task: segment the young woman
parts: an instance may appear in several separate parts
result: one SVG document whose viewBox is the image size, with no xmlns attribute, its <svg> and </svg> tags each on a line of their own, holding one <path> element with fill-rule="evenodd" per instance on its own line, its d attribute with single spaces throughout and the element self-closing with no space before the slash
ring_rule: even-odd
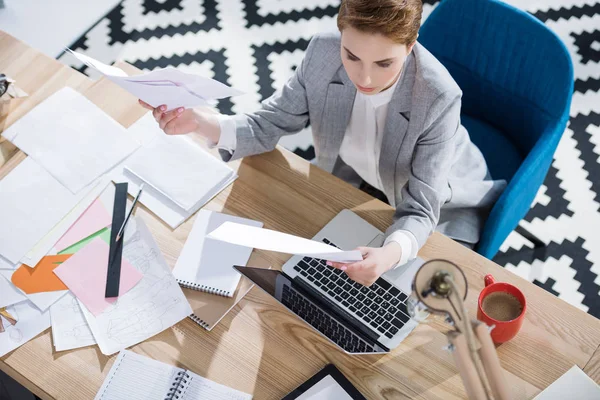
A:
<svg viewBox="0 0 600 400">
<path fill-rule="evenodd" d="M 483 157 L 460 122 L 461 91 L 447 71 L 417 40 L 422 11 L 422 0 L 342 0 L 337 21 L 340 33 L 316 35 L 311 41 L 301 64 L 284 87 L 262 103 L 262 107 L 255 113 L 226 117 L 205 109 L 178 109 L 165 113 L 165 106 L 154 108 L 142 102 L 152 113 L 166 134 L 199 133 L 217 146 L 223 159 L 227 161 L 273 150 L 281 137 L 299 132 L 310 120 L 318 166 L 353 184 L 372 187 L 382 192 L 396 210 L 393 223 L 387 231 L 384 245 L 379 248 L 360 248 L 365 260 L 350 264 L 329 263 L 345 271 L 353 280 L 368 286 L 389 269 L 413 259 L 432 232 L 437 230 L 470 247 L 477 243 L 487 212 L 503 188 L 504 182 L 491 180 Z"/>
</svg>

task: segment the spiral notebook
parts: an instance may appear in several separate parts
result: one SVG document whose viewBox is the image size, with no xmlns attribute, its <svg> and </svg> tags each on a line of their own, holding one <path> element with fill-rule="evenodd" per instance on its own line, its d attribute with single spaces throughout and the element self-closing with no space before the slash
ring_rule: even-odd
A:
<svg viewBox="0 0 600 400">
<path fill-rule="evenodd" d="M 124 350 L 120 352 L 117 358 L 95 398 L 97 400 L 203 400 L 207 399 L 216 400 L 248 400 L 253 399 L 251 395 L 217 383 L 187 370 L 175 367 L 129 351 Z"/>
<path fill-rule="evenodd" d="M 251 248 L 236 245 L 212 239 L 206 238 L 207 234 L 217 228 L 225 222 L 229 221 L 256 227 L 262 227 L 262 222 L 247 219 L 216 212 L 201 210 L 198 214 L 182 251 L 173 270 L 173 274 L 182 287 L 228 297 L 233 297 L 241 277 L 239 273 L 233 269 L 233 265 L 246 265 L 252 251 Z"/>
</svg>

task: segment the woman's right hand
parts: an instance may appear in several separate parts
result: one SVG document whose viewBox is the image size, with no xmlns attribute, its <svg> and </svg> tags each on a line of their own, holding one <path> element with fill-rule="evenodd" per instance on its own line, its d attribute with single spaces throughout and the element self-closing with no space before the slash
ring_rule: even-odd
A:
<svg viewBox="0 0 600 400">
<path fill-rule="evenodd" d="M 166 104 L 155 108 L 139 99 L 140 105 L 152 111 L 153 116 L 163 131 L 169 135 L 175 135 L 186 134 L 194 132 L 198 133 L 214 143 L 218 143 L 220 135 L 220 126 L 214 111 L 194 109 L 180 107 L 166 112 Z"/>
</svg>

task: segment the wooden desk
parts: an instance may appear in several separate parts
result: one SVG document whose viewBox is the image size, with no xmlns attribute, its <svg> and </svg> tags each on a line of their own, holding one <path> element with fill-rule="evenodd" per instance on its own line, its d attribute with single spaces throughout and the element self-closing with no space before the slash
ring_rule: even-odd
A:
<svg viewBox="0 0 600 400">
<path fill-rule="evenodd" d="M 346 355 L 323 339 L 256 288 L 211 331 L 207 332 L 187 319 L 162 333 L 134 347 L 134 351 L 168 363 L 184 367 L 215 381 L 252 394 L 257 399 L 279 399 L 329 362 L 336 364 L 367 398 L 403 399 L 408 398 L 456 399 L 465 397 L 463 386 L 450 354 L 441 349 L 448 343 L 443 333 L 449 328 L 436 317 L 419 327 L 391 354 L 353 357 Z M 475 316 L 477 294 L 483 287 L 484 274 L 493 273 L 497 280 L 511 282 L 522 289 L 528 300 L 528 310 L 522 330 L 514 340 L 499 347 L 498 352 L 516 398 L 530 398 L 555 380 L 575 364 L 582 368 L 587 366 L 592 377 L 600 383 L 599 363 L 600 321 L 581 311 L 439 234 L 434 234 L 419 254 L 425 259 L 446 258 L 462 266 L 469 281 L 468 309 Z M 279 146 L 274 152 L 230 163 L 238 171 L 239 179 L 208 204 L 206 208 L 264 221 L 266 227 L 310 238 L 342 209 L 349 208 L 384 231 L 391 221 L 393 209 L 315 167 Z M 49 95 L 64 86 L 74 87 L 127 127 L 144 113 L 133 97 L 106 80 L 94 82 L 8 36 L 0 32 L 0 70 L 14 77 L 32 96 L 12 106 L 9 116 L 0 119 L 0 123 L 8 126 Z M 26 344 L 0 359 L 0 368 L 43 399 L 93 399 L 116 357 L 103 356 L 96 347 L 57 353 L 53 351 L 50 329 Z M 193 217 L 174 232 L 141 207 L 137 212 L 147 223 L 169 263 L 173 265 L 192 226 Z M 249 265 L 281 267 L 287 257 L 255 250 Z M 0 176 L 23 159 L 23 154 L 16 154 L 0 171 Z"/>
</svg>

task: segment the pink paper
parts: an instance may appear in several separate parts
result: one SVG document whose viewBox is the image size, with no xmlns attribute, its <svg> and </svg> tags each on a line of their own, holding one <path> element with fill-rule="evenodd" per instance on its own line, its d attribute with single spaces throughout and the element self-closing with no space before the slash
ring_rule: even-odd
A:
<svg viewBox="0 0 600 400">
<path fill-rule="evenodd" d="M 54 270 L 54 272 L 95 317 L 101 314 L 107 307 L 115 302 L 118 298 L 105 298 L 105 293 L 107 278 L 109 247 L 101 238 L 95 238 L 94 240 Z M 126 260 L 122 258 L 119 297 L 131 289 L 142 279 L 143 275 Z"/>
<path fill-rule="evenodd" d="M 60 251 L 88 237 L 98 231 L 112 224 L 112 218 L 99 199 L 96 199 L 80 217 L 59 240 L 54 247 L 59 251 Z"/>
</svg>

